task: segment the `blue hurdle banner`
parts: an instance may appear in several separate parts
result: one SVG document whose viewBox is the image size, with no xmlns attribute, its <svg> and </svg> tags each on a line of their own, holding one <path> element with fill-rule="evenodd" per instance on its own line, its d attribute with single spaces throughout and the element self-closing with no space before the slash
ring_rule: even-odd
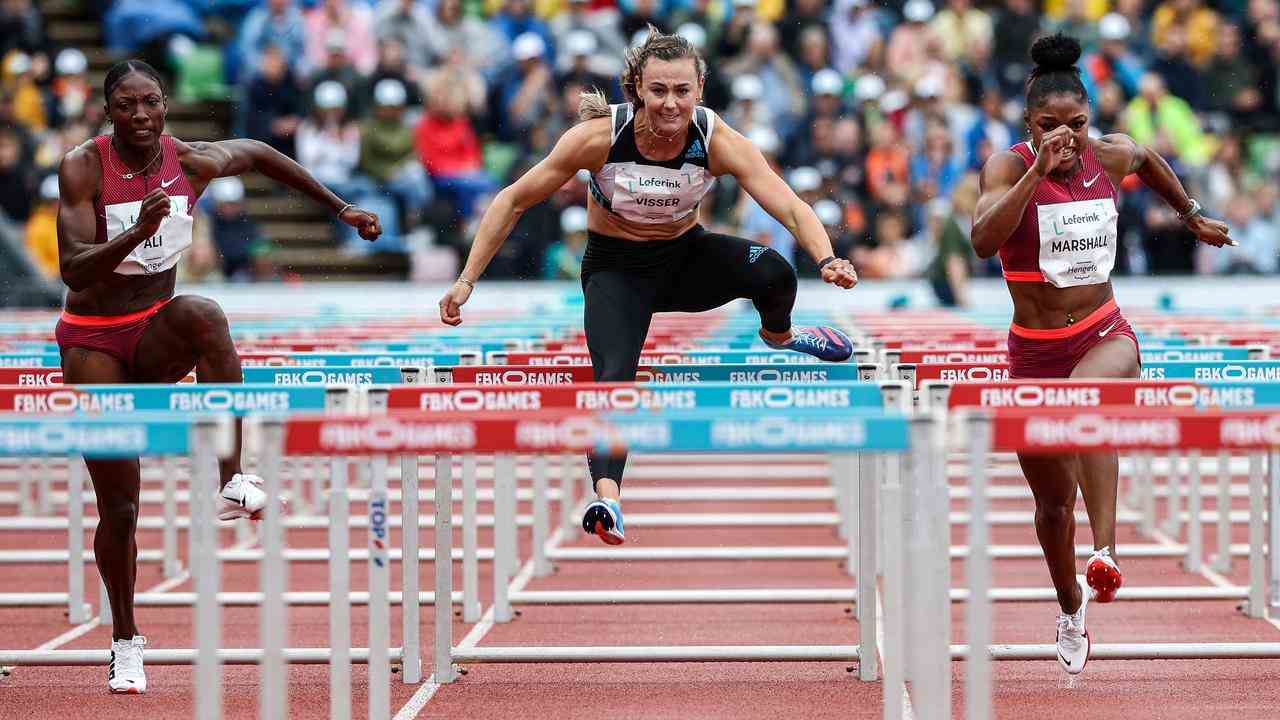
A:
<svg viewBox="0 0 1280 720">
<path fill-rule="evenodd" d="M 369 367 L 319 367 L 291 366 L 289 367 L 246 367 L 242 370 L 245 383 L 284 385 L 392 385 L 404 382 L 400 367 L 379 366 Z"/>
<path fill-rule="evenodd" d="M 92 458 L 119 458 L 164 455 L 184 455 L 192 452 L 191 430 L 198 415 L 160 415 L 132 414 L 127 417 L 25 417 L 14 415 L 0 416 L 0 456 L 19 456 L 83 455 Z M 222 434 L 229 434 L 229 422 L 222 426 Z"/>
<path fill-rule="evenodd" d="M 231 413 L 236 415 L 325 410 L 326 389 L 322 386 L 295 386 L 228 384 L 184 384 L 172 385 L 0 386 L 0 412 L 26 414 L 53 414 L 74 413 L 87 415 L 157 411 L 175 411 L 181 413 Z"/>
</svg>

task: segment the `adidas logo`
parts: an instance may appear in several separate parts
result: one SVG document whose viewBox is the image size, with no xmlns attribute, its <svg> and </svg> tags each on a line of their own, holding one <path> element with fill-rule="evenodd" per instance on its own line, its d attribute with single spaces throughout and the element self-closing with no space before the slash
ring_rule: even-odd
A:
<svg viewBox="0 0 1280 720">
<path fill-rule="evenodd" d="M 763 246 L 752 246 L 749 250 L 749 264 L 755 263 L 758 259 L 768 248 Z"/>
<path fill-rule="evenodd" d="M 684 157 L 687 159 L 697 159 L 706 157 L 706 152 L 700 139 L 695 139 L 686 152 Z"/>
</svg>

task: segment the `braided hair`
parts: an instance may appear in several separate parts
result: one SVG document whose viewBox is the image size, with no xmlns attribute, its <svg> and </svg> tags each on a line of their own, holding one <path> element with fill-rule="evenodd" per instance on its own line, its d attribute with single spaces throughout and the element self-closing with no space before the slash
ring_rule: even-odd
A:
<svg viewBox="0 0 1280 720">
<path fill-rule="evenodd" d="M 110 68 L 103 81 L 104 99 L 109 99 L 113 91 L 125 77 L 132 73 L 140 73 L 154 80 L 161 89 L 161 94 L 165 93 L 164 84 L 158 72 L 149 64 L 141 60 L 131 59 L 116 63 Z"/>
<path fill-rule="evenodd" d="M 1030 55 L 1035 65 L 1026 83 L 1026 108 L 1037 108 L 1051 95 L 1063 93 L 1077 96 L 1081 102 L 1087 102 L 1087 93 L 1081 79 L 1080 72 L 1076 65 L 1082 53 L 1081 45 L 1076 39 L 1059 33 L 1037 39 L 1030 49 Z"/>
</svg>

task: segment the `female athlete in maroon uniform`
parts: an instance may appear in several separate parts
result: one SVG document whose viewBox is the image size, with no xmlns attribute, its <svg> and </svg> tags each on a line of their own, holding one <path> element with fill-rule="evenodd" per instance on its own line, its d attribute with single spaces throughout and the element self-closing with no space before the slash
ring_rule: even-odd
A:
<svg viewBox="0 0 1280 720">
<path fill-rule="evenodd" d="M 1025 116 L 1031 140 L 989 158 L 981 174 L 982 193 L 975 214 L 972 241 L 977 254 L 985 259 L 999 253 L 1015 308 L 1009 340 L 1011 378 L 1135 378 L 1140 372 L 1136 335 L 1117 308 L 1109 278 L 1117 248 L 1117 186 L 1132 172 L 1175 209 L 1184 223 L 1201 241 L 1216 246 L 1231 243 L 1224 224 L 1201 216 L 1199 203 L 1189 198 L 1166 160 L 1122 133 L 1090 139 L 1088 99 L 1075 64 L 1082 52 L 1077 40 L 1057 35 L 1038 40 L 1030 51 L 1036 66 L 1028 79 Z M 1057 627 L 1058 661 L 1068 673 L 1080 673 L 1089 657 L 1090 640 L 1084 624 L 1087 601 L 1110 602 L 1123 581 L 1113 557 L 1118 473 L 1116 452 L 1061 455 L 1018 455 L 1036 502 L 1035 526 L 1061 606 Z M 1077 485 L 1083 493 L 1096 549 L 1081 579 L 1075 575 L 1074 511 Z"/>
<path fill-rule="evenodd" d="M 244 140 L 189 144 L 163 134 L 167 104 L 160 80 L 153 68 L 137 60 L 114 65 L 104 80 L 104 98 L 114 134 L 96 138 L 67 153 L 59 167 L 60 204 L 58 230 L 61 276 L 70 290 L 56 333 L 62 356 L 63 379 L 68 384 L 177 382 L 195 368 L 199 382 L 242 382 L 240 363 L 223 311 L 211 300 L 195 296 L 174 297 L 177 261 L 192 241 L 192 207 L 211 179 L 255 170 L 307 194 L 371 240 L 381 234 L 377 216 L 344 203 L 299 165 L 260 142 Z M 96 561 L 110 599 L 114 626 L 109 688 L 112 692 L 143 693 L 147 687 L 141 659 L 145 639 L 137 633 L 133 612 L 137 549 L 134 537 L 138 512 L 140 478 L 139 461 L 135 459 L 85 461 L 95 489 L 100 519 L 94 540 Z M 268 501 L 257 477 L 241 474 L 238 444 L 233 456 L 221 462 L 220 519 L 253 517 Z"/>
</svg>

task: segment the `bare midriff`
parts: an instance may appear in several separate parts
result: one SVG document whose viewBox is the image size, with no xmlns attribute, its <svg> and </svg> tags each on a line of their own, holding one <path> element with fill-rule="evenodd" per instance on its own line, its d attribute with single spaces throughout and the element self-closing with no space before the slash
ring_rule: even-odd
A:
<svg viewBox="0 0 1280 720">
<path fill-rule="evenodd" d="M 1055 329 L 1065 327 L 1086 317 L 1114 297 L 1111 282 L 1074 287 L 1058 288 L 1047 282 L 1026 282 L 1008 281 L 1008 287 L 1014 306 L 1013 323 L 1026 328 L 1037 329 Z"/>
<path fill-rule="evenodd" d="M 698 223 L 699 207 L 680 220 L 668 223 L 640 223 L 629 221 L 610 212 L 596 203 L 594 198 L 588 197 L 588 227 L 589 231 L 612 237 L 643 242 L 669 240 L 679 237 Z"/>
</svg>

